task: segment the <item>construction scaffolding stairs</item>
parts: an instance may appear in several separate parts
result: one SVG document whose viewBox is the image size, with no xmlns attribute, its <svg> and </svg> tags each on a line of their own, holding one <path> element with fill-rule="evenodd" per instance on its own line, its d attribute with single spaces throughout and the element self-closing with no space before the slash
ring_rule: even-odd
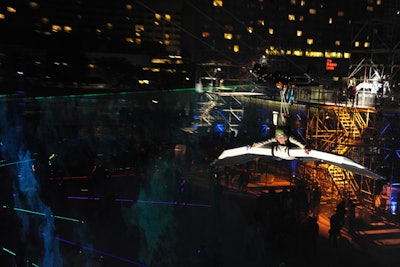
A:
<svg viewBox="0 0 400 267">
<path fill-rule="evenodd" d="M 207 99 L 202 99 L 201 101 L 197 101 L 198 108 L 195 112 L 195 114 L 197 114 L 196 122 L 198 127 L 211 127 L 215 121 L 215 117 L 212 112 L 214 109 L 218 104 L 218 98 L 214 95 L 205 92 L 202 97 Z"/>
<path fill-rule="evenodd" d="M 362 142 L 362 136 L 363 132 L 368 126 L 369 117 L 368 113 L 364 113 L 365 117 L 355 107 L 346 107 L 336 106 L 323 113 L 324 119 L 320 118 L 320 113 L 316 111 L 308 126 L 310 139 L 315 141 L 314 145 L 320 150 L 331 152 L 354 159 L 357 145 Z M 372 187 L 367 184 L 365 188 L 361 188 L 353 173 L 331 164 L 319 164 L 317 168 L 326 170 L 318 172 L 324 175 L 316 175 L 315 166 L 308 167 L 307 175 L 314 175 L 314 179 L 320 182 L 328 182 L 331 186 L 332 191 L 336 192 L 341 199 L 351 198 L 356 204 L 360 204 L 365 201 L 365 198 L 361 197 L 361 193 L 366 193 L 372 199 L 373 192 Z M 337 124 L 333 127 L 327 122 L 333 122 Z M 362 184 L 366 184 L 365 181 L 366 178 L 362 178 Z M 329 116 L 329 120 L 325 119 Z"/>
<path fill-rule="evenodd" d="M 233 131 L 237 132 L 239 128 L 244 115 L 244 109 L 243 104 L 234 96 L 235 95 L 225 91 L 222 94 L 218 89 L 214 90 L 206 91 L 200 93 L 202 101 L 197 101 L 198 108 L 194 111 L 197 117 L 196 123 L 198 127 L 212 127 L 216 124 L 224 124 L 225 130 L 229 132 Z"/>
</svg>

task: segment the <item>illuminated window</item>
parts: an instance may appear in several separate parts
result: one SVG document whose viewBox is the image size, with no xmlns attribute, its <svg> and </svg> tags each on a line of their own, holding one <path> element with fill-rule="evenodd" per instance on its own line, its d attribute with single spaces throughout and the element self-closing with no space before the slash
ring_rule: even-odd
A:
<svg viewBox="0 0 400 267">
<path fill-rule="evenodd" d="M 214 0 L 213 2 L 213 6 L 217 6 L 222 7 L 223 5 L 223 1 L 221 0 Z"/>
<path fill-rule="evenodd" d="M 359 41 L 356 41 L 354 44 L 355 47 L 359 47 L 360 45 Z"/>
<path fill-rule="evenodd" d="M 327 57 L 334 58 L 350 58 L 351 54 L 347 52 L 325 51 L 314 51 L 309 49 L 305 50 L 306 51 L 300 49 L 296 50 L 277 50 L 275 47 L 271 46 L 265 50 L 265 54 L 268 55 L 284 55 L 300 57 L 302 56 L 318 58 L 324 58 L 322 57 L 329 58 Z"/>
<path fill-rule="evenodd" d="M 381 0 L 377 0 L 376 3 L 376 5 L 381 5 Z"/>
<path fill-rule="evenodd" d="M 210 37 L 210 32 L 202 32 L 202 36 L 203 38 Z"/>
<path fill-rule="evenodd" d="M 171 21 L 171 19 L 172 19 L 170 14 L 165 14 L 165 20 L 167 21 Z"/>
<path fill-rule="evenodd" d="M 274 34 L 274 29 L 273 28 L 269 28 L 268 31 L 269 34 L 272 35 Z"/>
<path fill-rule="evenodd" d="M 130 37 L 126 37 L 125 40 L 127 43 L 134 43 L 134 39 Z"/>
<path fill-rule="evenodd" d="M 248 34 L 249 33 L 253 33 L 253 27 L 247 27 Z"/>
<path fill-rule="evenodd" d="M 170 40 L 164 40 L 164 44 L 166 45 L 170 45 L 171 44 Z"/>
<path fill-rule="evenodd" d="M 344 11 L 338 11 L 338 15 L 339 17 L 343 17 L 344 15 Z"/>
<path fill-rule="evenodd" d="M 72 27 L 68 26 L 64 26 L 64 30 L 63 28 L 64 32 L 72 32 Z"/>
<path fill-rule="evenodd" d="M 299 50 L 294 50 L 293 53 L 294 56 L 303 56 L 303 51 Z"/>
<path fill-rule="evenodd" d="M 8 7 L 6 8 L 9 13 L 16 13 L 16 9 L 15 9 L 12 7 Z"/>
<path fill-rule="evenodd" d="M 300 4 L 301 6 L 305 6 L 306 2 L 305 4 L 305 0 L 302 0 Z"/>
<path fill-rule="evenodd" d="M 52 25 L 52 31 L 55 32 L 61 32 L 62 30 L 61 26 L 57 25 Z"/>
<path fill-rule="evenodd" d="M 1 20 L 5 19 L 5 15 L 1 13 L 0 14 L 0 19 L 3 19 Z"/>
<path fill-rule="evenodd" d="M 233 36 L 231 33 L 224 33 L 224 38 L 230 40 L 234 37 Z"/>
<path fill-rule="evenodd" d="M 304 16 L 299 16 L 299 21 L 304 21 Z"/>
<path fill-rule="evenodd" d="M 291 21 L 295 21 L 295 15 L 291 14 L 288 14 L 288 20 Z"/>
<path fill-rule="evenodd" d="M 298 37 L 302 36 L 302 31 L 301 30 L 297 30 L 296 33 L 296 34 Z"/>
<path fill-rule="evenodd" d="M 106 25 L 107 29 L 111 30 L 113 27 L 112 23 L 107 23 Z"/>
<path fill-rule="evenodd" d="M 155 19 L 157 20 L 161 20 L 161 15 L 159 13 L 155 13 Z"/>
<path fill-rule="evenodd" d="M 341 44 L 340 40 L 336 40 L 335 43 L 336 46 L 340 46 Z"/>
<path fill-rule="evenodd" d="M 372 6 L 367 6 L 366 10 L 369 12 L 373 12 L 374 11 L 374 7 Z"/>
<path fill-rule="evenodd" d="M 320 51 L 306 51 L 305 54 L 305 56 L 310 57 L 323 57 L 324 55 L 324 53 Z"/>
<path fill-rule="evenodd" d="M 313 43 L 313 39 L 309 38 L 308 37 L 307 42 L 308 45 L 312 45 Z"/>
<path fill-rule="evenodd" d="M 331 18 L 330 17 L 328 23 L 331 24 L 333 23 L 333 19 Z"/>
<path fill-rule="evenodd" d="M 296 5 L 296 2 L 298 1 L 294 0 L 290 0 L 291 5 Z"/>
<path fill-rule="evenodd" d="M 154 21 L 154 23 L 157 27 L 158 26 L 161 24 L 157 21 Z"/>
<path fill-rule="evenodd" d="M 144 26 L 142 25 L 135 25 L 135 30 L 136 32 L 140 32 L 144 31 Z"/>
<path fill-rule="evenodd" d="M 134 7 L 130 4 L 126 4 L 125 6 L 126 10 L 131 11 L 133 8 Z"/>
<path fill-rule="evenodd" d="M 140 32 L 136 32 L 135 35 L 137 37 L 141 37 L 141 33 Z"/>
<path fill-rule="evenodd" d="M 309 10 L 309 14 L 315 15 L 316 13 L 317 15 L 317 10 L 313 8 L 310 8 Z"/>
<path fill-rule="evenodd" d="M 170 34 L 164 34 L 164 38 L 166 39 L 170 39 Z"/>
<path fill-rule="evenodd" d="M 370 43 L 369 42 L 365 42 L 364 44 L 364 48 L 366 48 L 370 47 Z"/>
<path fill-rule="evenodd" d="M 234 53 L 235 52 L 239 52 L 239 45 L 234 45 L 233 48 Z"/>
<path fill-rule="evenodd" d="M 339 52 L 329 51 L 330 52 L 325 52 L 325 57 L 327 58 L 331 57 L 329 58 L 343 58 L 343 53 Z"/>
<path fill-rule="evenodd" d="M 263 20 L 258 20 L 257 23 L 258 25 L 263 26 L 265 25 L 265 21 Z"/>
<path fill-rule="evenodd" d="M 138 80 L 138 83 L 141 84 L 148 84 L 146 85 L 150 84 L 150 81 L 148 80 Z"/>
<path fill-rule="evenodd" d="M 36 2 L 31 1 L 29 4 L 30 7 L 33 8 L 38 8 L 39 6 L 40 5 Z"/>
<path fill-rule="evenodd" d="M 136 38 L 135 41 L 137 44 L 141 44 L 142 40 L 138 38 Z"/>
</svg>

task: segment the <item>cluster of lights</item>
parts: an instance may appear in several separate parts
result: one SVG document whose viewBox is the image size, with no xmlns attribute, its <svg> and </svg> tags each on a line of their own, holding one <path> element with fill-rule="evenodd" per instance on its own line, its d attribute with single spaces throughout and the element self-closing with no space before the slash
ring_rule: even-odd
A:
<svg viewBox="0 0 400 267">
<path fill-rule="evenodd" d="M 347 59 L 351 58 L 351 53 L 347 52 L 329 51 L 319 51 L 305 50 L 305 51 L 300 49 L 294 50 L 290 49 L 288 50 L 282 49 L 270 48 L 265 50 L 265 54 L 271 56 L 299 56 L 325 58 L 343 58 Z"/>
</svg>

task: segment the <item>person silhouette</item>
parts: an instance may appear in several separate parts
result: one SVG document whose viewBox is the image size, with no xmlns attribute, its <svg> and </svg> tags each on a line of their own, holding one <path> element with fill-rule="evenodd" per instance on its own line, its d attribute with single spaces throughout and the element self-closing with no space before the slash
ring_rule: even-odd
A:
<svg viewBox="0 0 400 267">
<path fill-rule="evenodd" d="M 330 221 L 329 238 L 330 244 L 334 247 L 336 247 L 338 238 L 340 235 L 340 230 L 341 228 L 339 215 L 336 213 L 330 217 Z"/>
<path fill-rule="evenodd" d="M 344 226 L 346 211 L 346 201 L 343 199 L 336 207 L 336 213 L 338 216 L 339 225 L 340 229 Z"/>
</svg>

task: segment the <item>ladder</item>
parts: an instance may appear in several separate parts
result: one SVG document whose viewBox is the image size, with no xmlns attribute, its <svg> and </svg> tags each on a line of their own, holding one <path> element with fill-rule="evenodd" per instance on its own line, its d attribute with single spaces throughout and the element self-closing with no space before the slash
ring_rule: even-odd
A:
<svg viewBox="0 0 400 267">
<path fill-rule="evenodd" d="M 364 129 L 368 127 L 368 120 L 369 116 L 362 113 L 357 108 L 344 106 L 327 107 L 323 112 L 315 112 L 307 127 L 308 137 L 309 140 L 314 140 L 314 146 L 322 150 L 331 152 L 353 158 L 352 152 L 354 152 L 353 148 L 362 143 L 362 136 Z M 349 198 L 358 204 L 362 201 L 360 195 L 361 190 L 360 186 L 351 171 L 348 171 L 334 165 L 326 164 L 327 175 L 336 191 L 342 199 Z M 322 113 L 325 117 L 327 113 L 332 116 L 335 123 L 334 127 L 327 125 L 328 121 L 324 118 L 320 118 Z M 366 192 L 372 195 L 374 192 Z"/>
</svg>

